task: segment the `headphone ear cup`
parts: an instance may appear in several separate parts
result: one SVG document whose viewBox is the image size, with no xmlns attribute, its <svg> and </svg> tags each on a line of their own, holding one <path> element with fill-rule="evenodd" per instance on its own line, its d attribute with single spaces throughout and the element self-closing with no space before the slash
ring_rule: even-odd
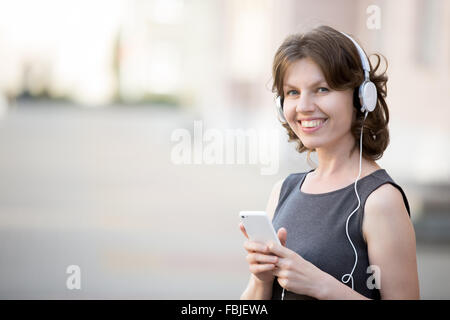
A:
<svg viewBox="0 0 450 320">
<path fill-rule="evenodd" d="M 361 106 L 361 111 L 364 112 L 366 111 L 371 112 L 375 109 L 378 100 L 376 87 L 373 82 L 369 81 L 365 81 L 359 88 L 359 95 Z"/>
<path fill-rule="evenodd" d="M 278 96 L 276 99 L 276 106 L 278 113 L 280 121 L 285 123 L 287 122 L 284 115 L 283 106 L 283 100 L 285 100 L 280 97 L 282 96 Z"/>
</svg>

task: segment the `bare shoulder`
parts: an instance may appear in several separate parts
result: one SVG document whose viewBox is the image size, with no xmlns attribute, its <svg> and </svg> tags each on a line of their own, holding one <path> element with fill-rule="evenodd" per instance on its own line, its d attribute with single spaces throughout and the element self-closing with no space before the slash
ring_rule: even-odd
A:
<svg viewBox="0 0 450 320">
<path fill-rule="evenodd" d="M 279 194 L 281 190 L 282 185 L 286 178 L 283 178 L 279 180 L 274 184 L 272 191 L 274 191 L 278 193 Z"/>
<path fill-rule="evenodd" d="M 387 183 L 382 185 L 372 192 L 368 197 L 366 201 L 366 208 L 372 208 L 372 207 L 376 208 L 395 209 L 404 208 L 405 213 L 407 214 L 406 208 L 404 204 L 403 197 L 399 189 L 398 189 L 391 184 Z"/>
<path fill-rule="evenodd" d="M 363 232 L 364 239 L 367 241 L 368 237 L 375 232 L 379 233 L 380 227 L 387 231 L 394 227 L 393 232 L 395 228 L 403 226 L 411 223 L 401 192 L 395 187 L 392 184 L 386 183 L 375 190 L 369 195 L 366 201 L 364 209 Z"/>
<path fill-rule="evenodd" d="M 273 218 L 276 207 L 277 207 L 280 194 L 282 185 L 284 181 L 287 178 L 283 178 L 283 179 L 278 180 L 273 186 L 270 194 L 266 209 L 269 219 Z"/>
<path fill-rule="evenodd" d="M 417 267 L 416 254 L 416 244 L 414 228 L 405 206 L 401 192 L 394 186 L 390 184 L 384 184 L 371 193 L 366 202 L 363 223 L 363 235 L 367 244 L 369 261 L 370 265 L 378 266 L 382 274 L 380 286 L 381 299 L 419 299 L 420 294 Z"/>
</svg>

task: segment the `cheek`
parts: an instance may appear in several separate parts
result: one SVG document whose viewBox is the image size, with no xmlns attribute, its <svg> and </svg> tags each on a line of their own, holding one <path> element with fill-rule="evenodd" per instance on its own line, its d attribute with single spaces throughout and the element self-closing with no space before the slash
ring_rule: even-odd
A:
<svg viewBox="0 0 450 320">
<path fill-rule="evenodd" d="M 348 97 L 342 98 L 338 100 L 329 108 L 328 107 L 330 118 L 337 120 L 335 122 L 347 129 L 349 129 L 356 118 L 356 110 L 353 104 L 353 100 Z"/>
<path fill-rule="evenodd" d="M 352 104 L 351 109 L 348 114 L 348 118 L 349 126 L 350 128 L 355 121 L 356 119 L 356 110 L 354 106 Z"/>
<path fill-rule="evenodd" d="M 344 132 L 350 131 L 353 121 L 353 115 L 354 114 L 343 111 L 343 112 L 333 118 L 334 119 L 333 124 L 334 128 L 340 128 L 337 130 Z"/>
<path fill-rule="evenodd" d="M 296 124 L 296 120 L 297 114 L 295 108 L 295 107 L 286 106 L 284 109 L 284 114 L 286 119 L 288 123 L 291 127 L 295 125 Z"/>
</svg>

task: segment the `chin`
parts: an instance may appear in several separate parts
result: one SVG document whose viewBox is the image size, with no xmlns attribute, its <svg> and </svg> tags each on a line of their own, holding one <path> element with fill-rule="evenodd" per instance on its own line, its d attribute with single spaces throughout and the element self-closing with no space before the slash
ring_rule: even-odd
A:
<svg viewBox="0 0 450 320">
<path fill-rule="evenodd" d="M 310 149 L 311 150 L 319 148 L 323 146 L 324 144 L 325 143 L 321 143 L 310 141 L 305 141 L 301 139 L 300 140 L 306 148 Z"/>
</svg>

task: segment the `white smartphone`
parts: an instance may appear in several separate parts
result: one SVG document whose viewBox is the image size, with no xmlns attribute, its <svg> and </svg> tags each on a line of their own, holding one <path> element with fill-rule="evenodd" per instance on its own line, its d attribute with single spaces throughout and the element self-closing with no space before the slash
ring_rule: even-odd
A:
<svg viewBox="0 0 450 320">
<path fill-rule="evenodd" d="M 273 241 L 276 243 L 281 244 L 272 223 L 268 217 L 265 211 L 240 211 L 239 214 L 240 218 L 251 241 L 255 241 L 264 243 L 268 243 L 269 241 Z"/>
</svg>

